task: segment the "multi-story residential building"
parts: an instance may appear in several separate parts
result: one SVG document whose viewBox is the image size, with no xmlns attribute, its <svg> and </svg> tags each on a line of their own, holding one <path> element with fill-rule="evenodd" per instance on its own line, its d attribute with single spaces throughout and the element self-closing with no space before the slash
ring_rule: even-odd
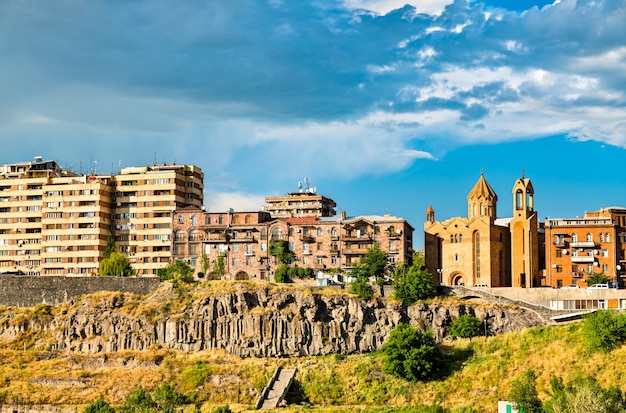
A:
<svg viewBox="0 0 626 413">
<path fill-rule="evenodd" d="M 141 275 L 155 274 L 157 269 L 164 267 L 173 258 L 171 249 L 173 229 L 172 215 L 175 210 L 189 206 L 201 207 L 203 203 L 203 174 L 199 167 L 186 165 L 154 165 L 147 167 L 138 167 L 124 168 L 119 175 L 115 176 L 114 210 L 113 221 L 116 246 L 129 255 L 133 268 Z"/>
<path fill-rule="evenodd" d="M 274 196 L 265 198 L 266 205 L 264 210 L 270 213 L 272 217 L 277 218 L 302 217 L 308 217 L 312 216 L 321 217 L 331 217 L 336 215 L 336 203 L 331 198 L 317 194 L 315 188 L 309 187 L 309 180 L 305 178 L 304 185 L 299 181 L 299 192 L 290 192 L 285 196 Z"/>
<path fill-rule="evenodd" d="M 543 266 L 543 232 L 534 209 L 534 191 L 530 179 L 522 177 L 516 180 L 512 189 L 513 199 L 513 218 L 497 218 L 497 195 L 482 174 L 467 196 L 468 217 L 456 217 L 440 222 L 435 220 L 435 212 L 431 205 L 426 212 L 426 221 L 424 225 L 425 241 L 425 258 L 426 266 L 435 279 L 437 285 L 482 285 L 490 287 L 504 286 L 523 287 L 532 287 L 541 285 L 541 270 Z"/>
<path fill-rule="evenodd" d="M 601 272 L 608 276 L 612 281 L 620 283 L 626 276 L 626 208 L 618 207 L 608 207 L 596 211 L 586 212 L 582 218 L 549 218 L 545 219 L 546 242 L 545 246 L 546 264 L 546 277 L 548 285 L 558 287 L 575 284 L 581 287 L 587 287 L 586 281 L 590 275 Z"/>
<path fill-rule="evenodd" d="M 196 273 L 205 273 L 211 278 L 216 260 L 224 261 L 225 279 L 271 279 L 278 264 L 269 251 L 270 241 L 282 241 L 288 250 L 294 254 L 294 259 L 289 265 L 312 269 L 317 272 L 347 271 L 377 242 L 388 254 L 390 262 L 410 261 L 412 252 L 412 239 L 413 227 L 404 219 L 392 216 L 369 216 L 347 217 L 344 211 L 340 216 L 310 216 L 279 218 L 271 216 L 267 211 L 251 212 L 230 211 L 221 213 L 209 213 L 197 208 L 186 208 L 175 211 L 174 229 L 175 233 L 174 258 L 186 260 L 196 269 Z M 207 268 L 202 268 L 202 253 L 206 256 Z M 294 194 L 294 198 L 298 199 L 299 195 Z"/>
<path fill-rule="evenodd" d="M 13 273 L 34 275 L 75 274 L 96 274 L 110 234 L 114 235 L 117 248 L 130 256 L 133 267 L 142 275 L 154 274 L 158 268 L 165 266 L 171 259 L 172 214 L 175 209 L 191 205 L 200 207 L 203 202 L 203 173 L 196 166 L 174 165 L 155 165 L 150 167 L 124 168 L 119 175 L 80 175 L 64 170 L 54 161 L 44 161 L 38 156 L 34 161 L 3 165 L 0 169 L 0 273 Z"/>
</svg>

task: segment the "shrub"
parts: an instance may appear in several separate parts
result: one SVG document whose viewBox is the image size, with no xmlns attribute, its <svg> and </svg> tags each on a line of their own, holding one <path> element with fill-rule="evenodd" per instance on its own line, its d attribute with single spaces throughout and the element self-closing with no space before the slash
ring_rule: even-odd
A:
<svg viewBox="0 0 626 413">
<path fill-rule="evenodd" d="M 367 278 L 362 276 L 357 276 L 356 280 L 350 283 L 350 292 L 356 295 L 360 298 L 364 300 L 370 300 L 373 296 L 373 290 L 369 283 Z"/>
<path fill-rule="evenodd" d="M 289 282 L 289 268 L 284 264 L 283 264 L 277 268 L 276 269 L 274 275 L 274 281 L 277 283 L 284 283 Z"/>
<path fill-rule="evenodd" d="M 223 406 L 220 406 L 213 410 L 212 413 L 230 413 L 232 412 L 228 404 Z"/>
<path fill-rule="evenodd" d="M 449 330 L 449 334 L 454 337 L 459 338 L 471 338 L 480 335 L 481 322 L 476 316 L 469 314 L 464 314 L 458 318 L 450 325 Z"/>
<path fill-rule="evenodd" d="M 406 305 L 411 305 L 420 300 L 424 300 L 436 296 L 436 291 L 432 282 L 432 275 L 422 266 L 418 260 L 415 260 L 409 268 L 404 264 L 397 266 L 394 272 L 394 278 L 393 285 L 395 297 Z"/>
<path fill-rule="evenodd" d="M 178 392 L 168 383 L 163 383 L 157 387 L 154 392 L 154 401 L 158 407 L 158 411 L 166 413 L 172 413 L 176 411 L 176 407 L 182 405 L 189 404 L 190 402 L 189 398 Z"/>
<path fill-rule="evenodd" d="M 612 311 L 608 310 L 606 311 L 597 311 L 586 316 L 582 327 L 583 344 L 588 350 L 593 351 L 609 352 L 620 345 L 626 338 L 626 316 L 618 314 Z"/>
<path fill-rule="evenodd" d="M 514 403 L 518 411 L 526 413 L 538 413 L 542 411 L 542 404 L 538 396 L 538 393 L 536 387 L 536 376 L 533 369 L 528 369 L 521 376 L 514 380 L 508 395 L 509 400 Z"/>
<path fill-rule="evenodd" d="M 89 405 L 85 408 L 85 413 L 115 413 L 115 410 L 105 401 L 101 399 L 100 399 L 95 402 Z"/>
<path fill-rule="evenodd" d="M 430 331 L 422 332 L 418 329 L 407 324 L 399 324 L 390 333 L 386 343 L 382 347 L 384 358 L 383 362 L 385 372 L 412 381 L 419 381 L 429 379 L 437 373 L 442 366 L 442 356 Z"/>
<path fill-rule="evenodd" d="M 126 397 L 124 403 L 120 408 L 121 413 L 149 413 L 153 412 L 157 405 L 156 404 L 149 393 L 144 390 L 140 385 L 139 387 Z"/>
</svg>

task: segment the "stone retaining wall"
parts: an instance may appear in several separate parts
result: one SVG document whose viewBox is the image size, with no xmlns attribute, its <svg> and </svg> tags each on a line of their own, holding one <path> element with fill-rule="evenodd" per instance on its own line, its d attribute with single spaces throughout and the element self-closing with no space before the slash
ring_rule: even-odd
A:
<svg viewBox="0 0 626 413">
<path fill-rule="evenodd" d="M 40 276 L 0 276 L 0 305 L 24 307 L 31 307 L 41 304 L 56 305 L 69 302 L 75 297 L 87 294 L 103 291 L 117 291 L 145 295 L 152 293 L 158 286 L 161 280 L 157 277 L 92 277 Z"/>
</svg>

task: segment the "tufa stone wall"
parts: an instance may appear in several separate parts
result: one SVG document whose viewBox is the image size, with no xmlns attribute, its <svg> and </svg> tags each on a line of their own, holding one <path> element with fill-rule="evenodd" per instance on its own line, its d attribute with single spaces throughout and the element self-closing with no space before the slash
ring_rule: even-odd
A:
<svg viewBox="0 0 626 413">
<path fill-rule="evenodd" d="M 77 296 L 103 291 L 115 291 L 146 295 L 156 290 L 160 282 L 159 277 L 77 277 L 55 276 L 39 276 L 35 277 L 23 276 L 0 276 L 0 305 L 22 307 L 33 307 L 39 304 L 57 305 L 69 302 Z"/>
<path fill-rule="evenodd" d="M 380 349 L 390 331 L 399 323 L 409 323 L 420 328 L 430 328 L 438 341 L 446 339 L 448 326 L 462 314 L 474 314 L 485 323 L 489 335 L 505 333 L 543 324 L 543 320 L 534 312 L 508 305 L 492 304 L 487 305 L 424 303 L 406 307 L 398 303 L 379 299 L 364 301 L 350 295 L 332 294 L 314 294 L 303 289 L 251 288 L 241 285 L 235 285 L 235 291 L 206 294 L 193 294 L 194 298 L 182 306 L 178 290 L 169 283 L 162 283 L 155 293 L 138 302 L 136 297 L 121 294 L 81 300 L 54 317 L 36 314 L 26 321 L 21 315 L 7 310 L 0 321 L 0 341 L 11 342 L 18 339 L 26 330 L 34 336 L 34 347 L 55 351 L 74 352 L 94 354 L 130 350 L 141 351 L 156 347 L 170 348 L 188 351 L 223 349 L 234 355 L 245 357 L 284 357 L 333 354 L 338 353 L 347 354 Z"/>
</svg>

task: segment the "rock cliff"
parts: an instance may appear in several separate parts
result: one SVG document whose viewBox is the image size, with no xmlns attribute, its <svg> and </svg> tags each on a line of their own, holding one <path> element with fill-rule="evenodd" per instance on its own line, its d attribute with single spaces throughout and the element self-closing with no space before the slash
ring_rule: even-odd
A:
<svg viewBox="0 0 626 413">
<path fill-rule="evenodd" d="M 153 295 L 141 300 L 130 294 L 103 294 L 84 297 L 73 304 L 53 309 L 35 311 L 31 317 L 25 318 L 5 309 L 0 320 L 0 342 L 14 341 L 27 332 L 35 336 L 34 345 L 54 350 L 90 353 L 111 352 L 123 350 L 146 350 L 154 346 L 194 351 L 222 348 L 235 355 L 246 357 L 283 357 L 340 353 L 346 354 L 379 349 L 390 331 L 399 323 L 407 323 L 424 328 L 430 328 L 438 340 L 446 338 L 446 327 L 460 315 L 467 313 L 473 314 L 485 321 L 490 335 L 504 333 L 542 324 L 542 320 L 535 313 L 511 306 L 484 303 L 456 305 L 450 304 L 419 304 L 408 307 L 382 299 L 366 302 L 346 294 L 313 293 L 305 289 L 256 287 L 244 284 L 234 286 L 228 291 L 204 294 L 198 292 L 181 298 L 180 292 L 165 282 Z"/>
</svg>

